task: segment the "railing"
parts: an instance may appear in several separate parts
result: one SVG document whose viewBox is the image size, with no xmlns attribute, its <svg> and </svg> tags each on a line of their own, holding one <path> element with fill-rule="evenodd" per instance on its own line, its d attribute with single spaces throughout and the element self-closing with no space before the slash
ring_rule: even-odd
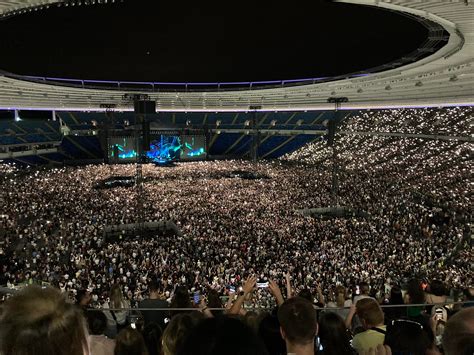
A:
<svg viewBox="0 0 474 355">
<path fill-rule="evenodd" d="M 200 309 L 195 307 L 189 308 L 140 308 L 88 308 L 87 311 L 154 311 L 199 311 Z M 474 301 L 460 301 L 456 302 L 448 302 L 428 304 L 429 303 L 415 304 L 385 305 L 380 305 L 381 309 L 394 308 L 405 308 L 420 307 L 443 306 L 451 306 L 469 304 L 473 304 L 474 306 Z M 350 307 L 318 307 L 314 308 L 318 311 L 327 310 L 333 311 L 334 310 L 339 310 L 350 309 Z M 242 307 L 246 310 L 269 310 L 274 308 L 258 307 Z M 228 308 L 213 308 L 209 307 L 206 309 L 213 311 L 226 311 Z"/>
</svg>

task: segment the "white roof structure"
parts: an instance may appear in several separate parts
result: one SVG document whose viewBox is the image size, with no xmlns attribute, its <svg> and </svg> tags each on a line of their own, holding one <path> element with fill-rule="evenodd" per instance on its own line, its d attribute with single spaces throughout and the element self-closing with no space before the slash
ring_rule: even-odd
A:
<svg viewBox="0 0 474 355">
<path fill-rule="evenodd" d="M 350 109 L 474 105 L 474 3 L 468 0 L 457 1 L 338 0 L 341 2 L 374 6 L 411 14 L 428 19 L 439 24 L 450 33 L 449 42 L 438 51 L 417 62 L 386 71 L 358 77 L 320 83 L 272 88 L 252 89 L 225 91 L 142 92 L 157 102 L 157 111 L 246 111 L 251 106 L 259 106 L 261 111 L 311 110 L 334 109 L 334 105 L 327 102 L 328 97 L 347 97 L 349 102 L 339 104 L 341 109 Z M 133 110 L 131 103 L 123 100 L 123 95 L 133 91 L 118 89 L 92 89 L 55 84 L 35 82 L 0 74 L 0 109 L 34 109 L 80 111 L 102 111 L 101 104 L 109 104 L 116 105 L 116 110 Z M 0 0 L 0 17 L 15 11 L 21 13 L 25 9 L 59 3 L 52 0 Z M 350 52 L 346 60 L 350 60 Z"/>
</svg>

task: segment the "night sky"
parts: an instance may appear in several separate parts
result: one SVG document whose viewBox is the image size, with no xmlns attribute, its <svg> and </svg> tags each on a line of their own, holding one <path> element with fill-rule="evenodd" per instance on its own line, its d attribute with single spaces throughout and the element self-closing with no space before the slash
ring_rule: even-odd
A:
<svg viewBox="0 0 474 355">
<path fill-rule="evenodd" d="M 369 7 L 321 1 L 287 1 L 283 3 L 260 1 L 248 2 L 242 1 L 222 2 L 220 7 L 214 3 L 166 1 L 126 0 L 122 3 L 67 7 L 56 7 L 0 21 L 0 69 L 18 74 L 67 78 L 180 82 L 218 82 L 298 79 L 341 75 L 377 66 L 398 59 L 419 47 L 426 38 L 427 32 L 424 27 L 413 20 L 392 12 Z"/>
</svg>

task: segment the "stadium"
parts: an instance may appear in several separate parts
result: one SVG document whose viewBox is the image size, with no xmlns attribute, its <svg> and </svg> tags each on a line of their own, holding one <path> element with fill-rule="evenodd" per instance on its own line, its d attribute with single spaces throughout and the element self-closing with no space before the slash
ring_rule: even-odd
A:
<svg viewBox="0 0 474 355">
<path fill-rule="evenodd" d="M 297 5 L 251 4 L 217 7 L 213 4 L 162 3 L 143 0 L 3 0 L 0 6 L 0 354 L 394 354 L 472 354 L 474 350 L 472 247 L 472 163 L 474 103 L 474 4 L 470 1 L 323 0 Z"/>
</svg>

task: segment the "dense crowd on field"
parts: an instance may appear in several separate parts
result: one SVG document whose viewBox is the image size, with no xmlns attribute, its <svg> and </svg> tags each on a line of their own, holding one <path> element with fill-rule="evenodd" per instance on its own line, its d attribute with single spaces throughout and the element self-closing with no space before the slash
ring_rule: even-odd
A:
<svg viewBox="0 0 474 355">
<path fill-rule="evenodd" d="M 315 142 L 277 161 L 253 163 L 242 161 L 214 161 L 182 163 L 172 167 L 157 167 L 150 164 L 143 167 L 144 183 L 142 201 L 137 203 L 137 189 L 121 187 L 105 190 L 94 189 L 96 183 L 111 176 L 135 175 L 135 165 L 93 165 L 76 168 L 20 168 L 9 165 L 0 165 L 0 285 L 9 286 L 40 282 L 57 287 L 73 300 L 88 295 L 88 307 L 111 308 L 114 291 L 121 294 L 120 307 L 136 306 L 147 297 L 150 280 L 158 280 L 158 293 L 168 304 L 190 306 L 192 296 L 224 302 L 232 291 L 238 293 L 245 279 L 254 275 L 260 285 L 273 281 L 286 292 L 290 283 L 294 294 L 307 294 L 312 303 L 321 306 L 330 304 L 349 305 L 337 301 L 342 287 L 345 299 L 356 295 L 356 284 L 367 283 L 371 296 L 383 303 L 394 287 L 406 292 L 411 279 L 419 279 L 421 284 L 443 284 L 440 296 L 453 299 L 469 298 L 469 287 L 473 285 L 471 267 L 473 253 L 470 247 L 472 143 L 455 139 L 406 138 L 358 135 L 347 132 L 383 131 L 468 137 L 473 115 L 471 107 L 438 110 L 369 111 L 352 116 L 344 121 L 332 147 L 323 140 Z M 106 225 L 133 223 L 137 221 L 138 207 L 142 202 L 145 221 L 171 220 L 181 229 L 182 236 L 164 234 L 148 237 L 125 238 L 116 243 L 106 240 L 102 231 Z M 336 204 L 364 212 L 364 217 L 322 219 L 303 215 L 297 210 L 332 206 Z M 276 299 L 268 287 L 259 287 L 244 300 L 243 308 L 255 307 L 272 309 Z M 270 178 L 251 180 L 228 177 L 236 170 L 253 172 Z M 338 193 L 336 201 L 332 193 L 333 149 L 337 156 Z M 175 303 L 180 291 L 188 303 Z M 115 321 L 108 312 L 108 322 Z"/>
</svg>

